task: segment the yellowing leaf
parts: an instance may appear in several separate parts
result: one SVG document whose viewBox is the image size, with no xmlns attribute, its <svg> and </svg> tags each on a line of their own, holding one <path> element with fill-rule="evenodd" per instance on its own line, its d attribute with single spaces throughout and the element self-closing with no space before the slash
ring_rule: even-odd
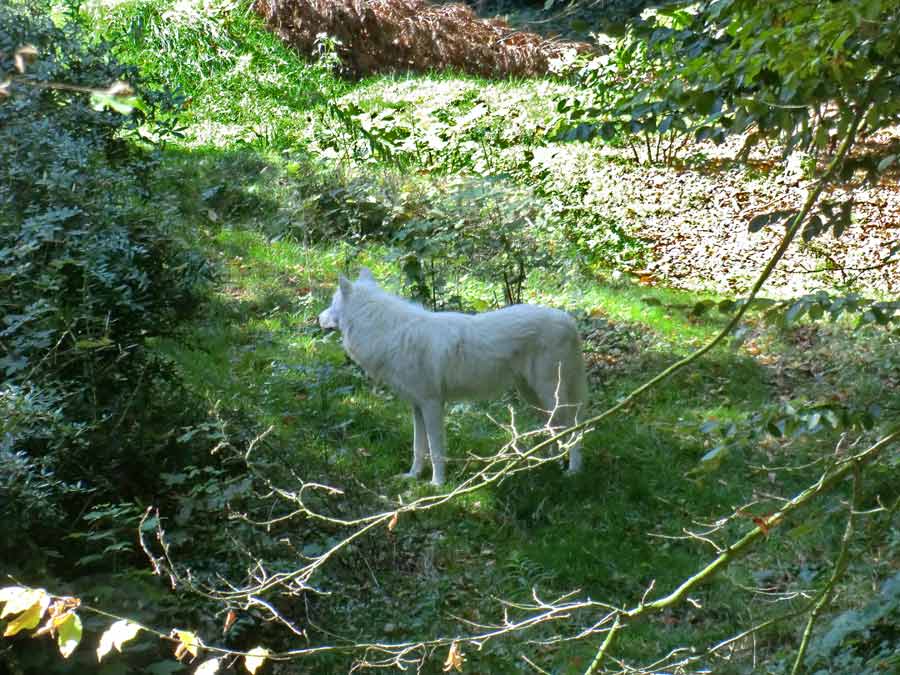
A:
<svg viewBox="0 0 900 675">
<path fill-rule="evenodd" d="M 443 672 L 447 672 L 451 670 L 455 670 L 461 672 L 464 658 L 458 644 L 455 640 L 451 645 L 446 659 L 443 665 Z"/>
<path fill-rule="evenodd" d="M 270 653 L 268 649 L 258 646 L 250 651 L 245 657 L 245 667 L 252 675 L 256 673 L 257 669 L 262 666 Z"/>
<path fill-rule="evenodd" d="M 189 653 L 194 659 L 198 655 L 200 647 L 200 642 L 195 633 L 176 629 L 172 631 L 172 636 L 178 639 L 180 644 L 176 647 L 175 656 L 180 660 L 183 658 L 185 653 Z"/>
<path fill-rule="evenodd" d="M 9 623 L 4 633 L 4 636 L 11 636 L 16 634 L 22 630 L 29 630 L 35 628 L 38 624 L 44 612 L 45 607 L 38 602 L 34 604 L 19 616 Z"/>
<path fill-rule="evenodd" d="M 120 653 L 124 643 L 134 638 L 141 629 L 140 626 L 127 620 L 123 619 L 112 624 L 101 636 L 100 643 L 96 651 L 99 662 L 114 646 Z"/>
<path fill-rule="evenodd" d="M 0 613 L 0 618 L 26 611 L 36 604 L 41 604 L 45 610 L 49 603 L 50 597 L 44 589 L 33 589 L 25 587 L 8 587 L 0 590 L 0 602 L 5 602 L 5 607 L 2 613 Z"/>
<path fill-rule="evenodd" d="M 391 532 L 394 530 L 398 523 L 399 516 L 399 512 L 394 512 L 393 516 L 389 522 L 387 527 L 389 532 Z"/>
<path fill-rule="evenodd" d="M 74 612 L 69 612 L 53 620 L 58 632 L 57 639 L 60 652 L 64 658 L 68 658 L 73 652 L 80 642 L 82 635 L 82 623 L 80 617 Z"/>
<path fill-rule="evenodd" d="M 195 671 L 195 675 L 212 675 L 218 672 L 222 659 L 221 657 L 210 659 L 201 664 Z"/>
</svg>

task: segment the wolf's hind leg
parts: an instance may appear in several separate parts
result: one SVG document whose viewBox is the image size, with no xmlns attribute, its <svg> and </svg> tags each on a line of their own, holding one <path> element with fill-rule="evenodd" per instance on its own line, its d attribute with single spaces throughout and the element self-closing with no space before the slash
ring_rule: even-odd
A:
<svg viewBox="0 0 900 675">
<path fill-rule="evenodd" d="M 422 403 L 420 407 L 421 413 L 427 433 L 428 445 L 430 452 L 433 473 L 431 483 L 435 485 L 443 485 L 445 478 L 445 462 L 444 417 L 443 402 L 438 400 L 431 400 Z"/>
<path fill-rule="evenodd" d="M 545 363 L 533 383 L 533 387 L 540 399 L 542 408 L 546 415 L 547 423 L 554 434 L 575 424 L 580 417 L 582 405 L 580 385 L 572 380 L 580 376 L 578 364 L 563 360 Z M 576 436 L 561 439 L 561 445 L 567 448 L 569 456 L 568 469 L 569 473 L 579 472 L 582 466 L 582 458 L 580 448 L 580 439 Z"/>
<path fill-rule="evenodd" d="M 414 432 L 413 445 L 413 463 L 407 475 L 411 477 L 416 477 L 420 476 L 424 468 L 426 458 L 429 452 L 429 448 L 426 423 L 421 409 L 415 402 L 412 406 L 413 410 L 413 428 Z"/>
</svg>

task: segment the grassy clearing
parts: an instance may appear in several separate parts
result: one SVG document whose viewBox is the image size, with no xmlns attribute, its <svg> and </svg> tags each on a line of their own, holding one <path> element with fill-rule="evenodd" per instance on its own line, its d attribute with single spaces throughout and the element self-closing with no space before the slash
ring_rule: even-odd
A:
<svg viewBox="0 0 900 675">
<path fill-rule="evenodd" d="M 283 50 L 244 9 L 221 15 L 170 15 L 167 3 L 129 2 L 102 16 L 125 56 L 145 72 L 191 97 L 185 137 L 167 147 L 163 178 L 198 244 L 221 265 L 220 283 L 201 318 L 158 346 L 176 364 L 189 387 L 251 429 L 275 428 L 264 448 L 266 460 L 280 464 L 287 482 L 291 473 L 346 488 L 351 510 L 377 504 L 380 494 L 409 499 L 431 488 L 395 478 L 408 467 L 412 432 L 407 406 L 370 382 L 345 356 L 335 335 L 322 335 L 314 319 L 328 301 L 338 274 L 368 264 L 392 291 L 406 292 L 408 281 L 389 239 L 366 235 L 366 217 L 411 203 L 392 199 L 427 183 L 438 193 L 452 167 L 420 164 L 421 157 L 398 140 L 394 157 L 382 162 L 365 143 L 328 145 L 340 131 L 320 105 L 342 93 L 365 110 L 402 109 L 406 119 L 430 120 L 451 104 L 471 112 L 480 98 L 495 108 L 490 125 L 527 99 L 522 134 L 547 121 L 544 99 L 559 85 L 543 82 L 498 85 L 450 77 L 370 79 L 351 88 Z M 513 479 L 447 507 L 400 523 L 395 533 L 365 540 L 343 554 L 322 580 L 331 597 L 314 597 L 296 614 L 314 641 L 411 639 L 465 631 L 459 619 L 489 623 L 503 616 L 499 599 L 525 601 L 535 588 L 546 599 L 574 590 L 616 604 L 633 604 L 652 582 L 665 590 L 696 570 L 712 551 L 694 541 L 650 537 L 649 533 L 672 536 L 757 499 L 751 511 L 762 514 L 809 481 L 813 471 L 773 474 L 760 466 L 806 461 L 831 449 L 838 435 L 822 431 L 779 440 L 756 433 L 762 419 L 776 415 L 782 402 L 802 391 L 813 403 L 841 391 L 845 400 L 885 399 L 884 382 L 898 365 L 891 339 L 874 334 L 862 341 L 838 328 L 803 327 L 785 332 L 758 324 L 742 348 L 721 349 L 589 435 L 584 474 L 569 479 L 556 466 Z M 566 308 L 580 318 L 590 370 L 592 407 L 597 412 L 716 333 L 725 321 L 718 313 L 694 317 L 689 310 L 702 296 L 600 275 L 597 264 L 566 261 L 555 269 L 535 269 L 525 285 L 525 299 Z M 642 662 L 686 644 L 701 647 L 736 632 L 768 607 L 767 600 L 747 592 L 764 572 L 782 584 L 807 583 L 829 569 L 819 557 L 836 539 L 840 517 L 824 517 L 815 527 L 777 540 L 728 572 L 694 599 L 705 608 L 680 608 L 634 628 L 623 636 L 624 655 Z M 521 654 L 558 673 L 583 671 L 599 640 L 595 639 L 541 646 L 510 639 L 467 654 L 468 672 L 530 672 Z M 467 472 L 466 453 L 486 454 L 506 437 L 488 417 L 505 420 L 509 404 L 527 418 L 523 405 L 508 397 L 490 403 L 453 405 L 448 414 L 451 482 Z M 491 280 L 475 277 L 454 287 L 469 307 L 491 300 Z M 296 551 L 313 551 L 335 534 L 307 529 L 282 533 Z M 796 632 L 775 627 L 755 648 L 770 656 L 790 646 Z M 698 470 L 701 458 L 716 444 L 728 448 L 716 469 Z M 524 150 L 516 144 L 494 158 L 502 168 Z M 749 517 L 726 526 L 731 536 L 749 526 Z M 900 405 L 895 378 L 886 404 Z M 461 149 L 477 166 L 478 148 Z M 590 621 L 585 617 L 572 617 L 570 629 Z M 415 167 L 420 176 L 405 175 L 400 166 Z M 526 175 L 512 170 L 506 179 L 514 182 Z M 336 668 L 335 662 L 323 658 L 316 666 Z"/>
<path fill-rule="evenodd" d="M 696 543 L 650 538 L 648 532 L 677 536 L 681 527 L 748 502 L 754 489 L 788 495 L 803 483 L 803 476 L 772 483 L 766 473 L 748 471 L 748 464 L 764 463 L 767 457 L 813 456 L 826 439 L 814 438 L 761 448 L 741 444 L 712 475 L 692 475 L 710 442 L 698 429 L 707 421 L 744 423 L 747 411 L 769 408 L 773 397 L 772 371 L 745 352 L 721 350 L 693 371 L 654 394 L 639 409 L 596 430 L 586 442 L 586 473 L 570 480 L 551 467 L 482 492 L 442 511 L 403 522 L 394 538 L 362 544 L 330 578 L 336 596 L 315 606 L 310 619 L 320 626 L 344 625 L 344 637 L 395 639 L 459 631 L 454 615 L 477 621 L 498 617 L 497 598 L 527 601 L 534 586 L 546 598 L 577 588 L 590 596 L 623 603 L 635 600 L 654 579 L 658 588 L 668 588 L 692 572 L 710 552 Z M 323 478 L 358 495 L 359 486 L 409 498 L 429 488 L 393 477 L 407 468 L 412 431 L 407 406 L 370 382 L 344 355 L 335 336 L 323 336 L 313 322 L 328 301 L 337 270 L 346 264 L 346 248 L 308 245 L 289 240 L 274 242 L 254 230 L 221 229 L 211 240 L 222 253 L 227 277 L 205 320 L 182 340 L 162 345 L 205 396 L 241 410 L 261 427 L 274 425 L 270 453 L 307 479 Z M 591 397 L 598 410 L 683 353 L 689 343 L 709 338 L 721 322 L 712 318 L 697 322 L 684 310 L 645 306 L 648 295 L 672 305 L 692 300 L 690 295 L 661 289 L 595 284 L 575 302 L 562 288 L 556 299 L 583 318 L 588 341 L 603 341 L 602 357 L 615 353 L 616 339 L 624 339 L 616 361 L 593 364 Z M 715 611 L 677 613 L 636 629 L 622 642 L 633 657 L 685 644 L 705 644 L 734 631 L 747 616 L 742 586 L 753 585 L 755 571 L 768 565 L 790 576 L 802 572 L 788 561 L 799 551 L 815 552 L 837 534 L 826 521 L 821 528 L 759 555 L 696 599 Z M 468 450 L 482 455 L 504 440 L 504 434 L 487 417 L 504 417 L 512 398 L 492 403 L 457 405 L 448 413 L 452 480 L 468 469 L 462 458 Z M 559 673 L 581 669 L 593 645 L 575 645 L 545 650 L 498 644 L 470 657 L 471 668 L 509 672 L 520 651 L 547 664 L 566 664 Z M 358 256 L 355 262 L 370 265 L 398 291 L 401 274 L 379 261 L 383 251 L 374 248 Z M 871 388 L 881 374 L 863 380 L 848 372 L 847 379 Z M 773 348 L 794 337 L 766 334 Z M 534 295 L 548 297 L 542 283 Z M 600 306 L 604 316 L 588 318 Z"/>
</svg>

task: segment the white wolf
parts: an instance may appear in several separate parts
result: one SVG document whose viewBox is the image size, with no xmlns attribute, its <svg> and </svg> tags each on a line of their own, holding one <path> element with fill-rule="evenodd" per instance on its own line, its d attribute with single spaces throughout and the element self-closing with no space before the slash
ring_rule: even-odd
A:
<svg viewBox="0 0 900 675">
<path fill-rule="evenodd" d="M 432 312 L 380 289 L 369 270 L 363 268 L 356 283 L 341 277 L 330 307 L 317 317 L 321 328 L 341 330 L 345 352 L 370 375 L 412 403 L 414 432 L 412 466 L 407 475 L 417 477 L 423 471 L 428 454 L 432 460 L 432 484 L 441 485 L 445 478 L 444 404 L 448 400 L 489 398 L 515 384 L 527 402 L 545 413 L 554 428 L 563 429 L 577 422 L 585 404 L 587 389 L 580 339 L 573 318 L 562 311 L 534 305 L 517 305 L 490 312 L 473 315 L 451 312 Z M 575 441 L 569 449 L 569 472 L 577 472 L 581 467 L 580 445 Z"/>
</svg>

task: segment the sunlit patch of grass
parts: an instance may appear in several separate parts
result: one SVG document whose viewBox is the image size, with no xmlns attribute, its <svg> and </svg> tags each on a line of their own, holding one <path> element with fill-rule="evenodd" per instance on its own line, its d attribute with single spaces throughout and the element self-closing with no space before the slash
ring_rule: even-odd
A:
<svg viewBox="0 0 900 675">
<path fill-rule="evenodd" d="M 263 148 L 294 146 L 308 124 L 308 113 L 311 108 L 344 90 L 346 85 L 326 68 L 306 61 L 283 45 L 275 35 L 265 29 L 261 19 L 251 10 L 251 1 L 199 3 L 182 0 L 125 0 L 114 5 L 92 5 L 87 7 L 97 28 L 114 42 L 119 58 L 138 67 L 150 81 L 187 97 L 181 117 L 191 144 L 224 147 L 241 144 Z"/>
</svg>

